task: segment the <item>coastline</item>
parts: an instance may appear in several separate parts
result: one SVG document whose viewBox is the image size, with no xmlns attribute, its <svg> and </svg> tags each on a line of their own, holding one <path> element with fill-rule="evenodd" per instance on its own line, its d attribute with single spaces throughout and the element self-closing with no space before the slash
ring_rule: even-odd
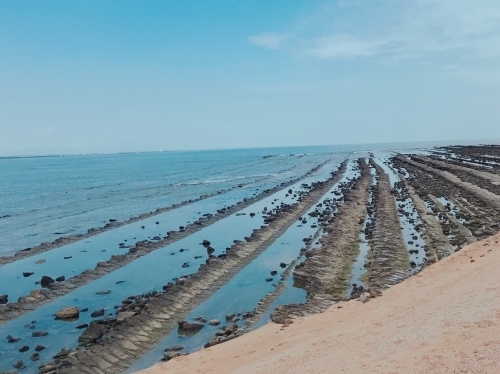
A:
<svg viewBox="0 0 500 374">
<path fill-rule="evenodd" d="M 299 318 L 287 327 L 272 323 L 228 342 L 202 350 L 187 356 L 181 356 L 139 372 L 141 374 L 177 373 L 195 372 L 200 373 L 301 373 L 305 372 L 328 373 L 334 367 L 336 371 L 347 373 L 370 372 L 395 372 L 434 373 L 467 372 L 475 373 L 498 372 L 500 368 L 497 358 L 500 351 L 500 342 L 496 330 L 500 322 L 500 288 L 498 282 L 497 269 L 500 265 L 500 232 L 493 236 L 465 247 L 460 251 L 427 267 L 418 274 L 387 290 L 380 296 L 365 303 L 355 300 L 338 303 L 323 313 Z"/>
</svg>

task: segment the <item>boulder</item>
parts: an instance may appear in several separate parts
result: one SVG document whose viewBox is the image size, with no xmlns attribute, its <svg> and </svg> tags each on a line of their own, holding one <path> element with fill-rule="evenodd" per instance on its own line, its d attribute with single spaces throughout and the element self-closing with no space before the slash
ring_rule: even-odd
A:
<svg viewBox="0 0 500 374">
<path fill-rule="evenodd" d="M 44 331 L 36 331 L 32 333 L 32 337 L 43 337 L 48 335 L 48 333 Z"/>
<path fill-rule="evenodd" d="M 210 246 L 211 242 L 205 239 L 202 241 L 202 245 L 206 247 Z"/>
<path fill-rule="evenodd" d="M 40 359 L 40 355 L 37 351 L 36 353 L 33 353 L 30 358 L 33 361 L 38 361 Z"/>
<path fill-rule="evenodd" d="M 42 276 L 40 283 L 42 287 L 47 288 L 50 283 L 54 283 L 55 282 L 53 278 L 43 275 L 45 276 Z"/>
<path fill-rule="evenodd" d="M 197 331 L 203 328 L 205 324 L 197 322 L 193 322 L 179 321 L 178 324 L 180 329 L 188 331 Z"/>
<path fill-rule="evenodd" d="M 93 318 L 103 316 L 105 311 L 104 311 L 103 307 L 102 309 L 96 310 L 95 311 L 91 313 L 91 317 Z"/>
<path fill-rule="evenodd" d="M 56 280 L 57 282 L 61 282 L 65 281 L 65 276 L 59 276 L 61 277 L 57 277 Z"/>
<path fill-rule="evenodd" d="M 111 292 L 111 290 L 103 290 L 105 291 L 100 291 L 96 292 L 96 295 L 103 295 L 110 294 Z"/>
<path fill-rule="evenodd" d="M 209 325 L 214 326 L 216 326 L 220 324 L 220 321 L 217 319 L 213 319 L 209 321 Z"/>
<path fill-rule="evenodd" d="M 79 308 L 77 307 L 69 307 L 61 310 L 60 310 L 55 314 L 57 319 L 69 319 L 78 318 L 79 316 Z"/>
<path fill-rule="evenodd" d="M 46 347 L 42 345 L 36 345 L 35 350 L 37 352 L 43 351 Z"/>
<path fill-rule="evenodd" d="M 25 346 L 27 345 L 23 346 L 19 348 L 19 352 L 23 353 L 28 351 L 29 350 L 29 346 Z"/>
<path fill-rule="evenodd" d="M 7 304 L 8 302 L 8 295 L 6 294 L 2 295 L 0 295 L 0 304 Z"/>
</svg>

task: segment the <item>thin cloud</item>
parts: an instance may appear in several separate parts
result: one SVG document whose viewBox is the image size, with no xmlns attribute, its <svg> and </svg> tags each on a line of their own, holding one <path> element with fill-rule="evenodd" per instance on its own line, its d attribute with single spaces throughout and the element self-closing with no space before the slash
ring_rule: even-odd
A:
<svg viewBox="0 0 500 374">
<path fill-rule="evenodd" d="M 314 35 L 301 35 L 301 30 L 295 31 L 296 38 L 288 40 L 285 47 L 283 36 L 277 33 L 266 33 L 250 37 L 249 41 L 257 46 L 272 49 L 280 49 L 314 57 L 319 59 L 330 60 L 364 58 L 379 56 L 390 59 L 412 59 L 427 58 L 434 55 L 443 55 L 453 59 L 483 59 L 500 57 L 500 0 L 455 0 L 451 1 L 433 0 L 410 0 L 403 2 L 399 0 L 380 1 L 377 12 L 370 21 L 370 29 L 366 25 L 366 13 L 349 13 L 348 17 L 340 17 L 339 9 L 349 4 L 358 4 L 358 10 L 368 6 L 368 2 L 348 1 L 337 1 L 331 12 L 331 20 L 324 25 L 325 32 Z M 325 20 L 325 14 L 320 14 L 317 19 Z M 387 18 L 383 19 L 376 18 L 382 14 Z M 335 27 L 335 32 L 327 31 L 332 29 L 332 23 Z"/>
<path fill-rule="evenodd" d="M 318 38 L 313 42 L 313 46 L 304 49 L 304 53 L 314 56 L 321 59 L 351 59 L 359 57 L 368 57 L 373 56 L 379 52 L 383 47 L 388 45 L 390 42 L 386 40 L 380 40 L 357 37 L 353 35 L 343 34 L 339 34 L 331 36 Z"/>
<path fill-rule="evenodd" d="M 247 39 L 250 43 L 258 47 L 269 49 L 276 49 L 280 48 L 285 40 L 285 36 L 275 33 L 262 33 L 262 34 L 251 36 Z"/>
</svg>

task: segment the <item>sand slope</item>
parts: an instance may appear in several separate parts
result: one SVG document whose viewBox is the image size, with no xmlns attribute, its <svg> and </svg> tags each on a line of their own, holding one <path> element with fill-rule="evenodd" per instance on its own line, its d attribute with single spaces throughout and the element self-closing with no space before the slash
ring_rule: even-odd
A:
<svg viewBox="0 0 500 374">
<path fill-rule="evenodd" d="M 141 373 L 346 373 L 500 373 L 500 244 L 500 233 L 483 241 L 474 244 L 426 269 L 419 274 L 388 290 L 382 296 L 364 304 L 358 301 L 351 301 L 335 305 L 324 313 L 299 319 L 287 328 L 271 324 L 229 342 L 160 364 Z"/>
</svg>

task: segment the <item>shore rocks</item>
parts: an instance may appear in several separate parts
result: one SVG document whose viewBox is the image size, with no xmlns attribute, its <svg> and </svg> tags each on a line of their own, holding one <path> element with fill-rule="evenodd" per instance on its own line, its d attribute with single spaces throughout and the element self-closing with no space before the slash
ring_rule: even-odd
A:
<svg viewBox="0 0 500 374">
<path fill-rule="evenodd" d="M 62 320 L 78 318 L 79 316 L 79 308 L 77 307 L 69 307 L 61 310 L 60 310 L 55 314 L 57 319 L 64 319 Z"/>
<path fill-rule="evenodd" d="M 105 330 L 105 327 L 101 325 L 96 322 L 91 322 L 91 323 L 87 329 L 82 333 L 78 339 L 78 342 L 83 345 L 91 344 L 96 342 L 96 340 L 100 338 L 103 334 Z"/>
<path fill-rule="evenodd" d="M 6 294 L 2 295 L 0 295 L 0 304 L 7 304 L 8 302 L 8 295 Z"/>
<path fill-rule="evenodd" d="M 95 311 L 91 313 L 91 317 L 93 318 L 103 316 L 105 311 L 102 307 L 101 309 L 95 310 Z"/>
<path fill-rule="evenodd" d="M 43 337 L 48 335 L 48 332 L 42 331 L 36 331 L 32 333 L 32 337 Z"/>
<path fill-rule="evenodd" d="M 48 287 L 50 283 L 54 283 L 56 281 L 52 278 L 44 275 L 45 276 L 42 276 L 40 283 L 43 288 L 47 288 Z"/>
<path fill-rule="evenodd" d="M 209 321 L 209 325 L 214 326 L 216 326 L 220 324 L 220 321 L 217 319 L 213 319 Z"/>
<path fill-rule="evenodd" d="M 197 331 L 203 328 L 205 324 L 197 322 L 193 322 L 179 321 L 178 323 L 179 327 L 181 330 L 190 331 Z"/>
</svg>

